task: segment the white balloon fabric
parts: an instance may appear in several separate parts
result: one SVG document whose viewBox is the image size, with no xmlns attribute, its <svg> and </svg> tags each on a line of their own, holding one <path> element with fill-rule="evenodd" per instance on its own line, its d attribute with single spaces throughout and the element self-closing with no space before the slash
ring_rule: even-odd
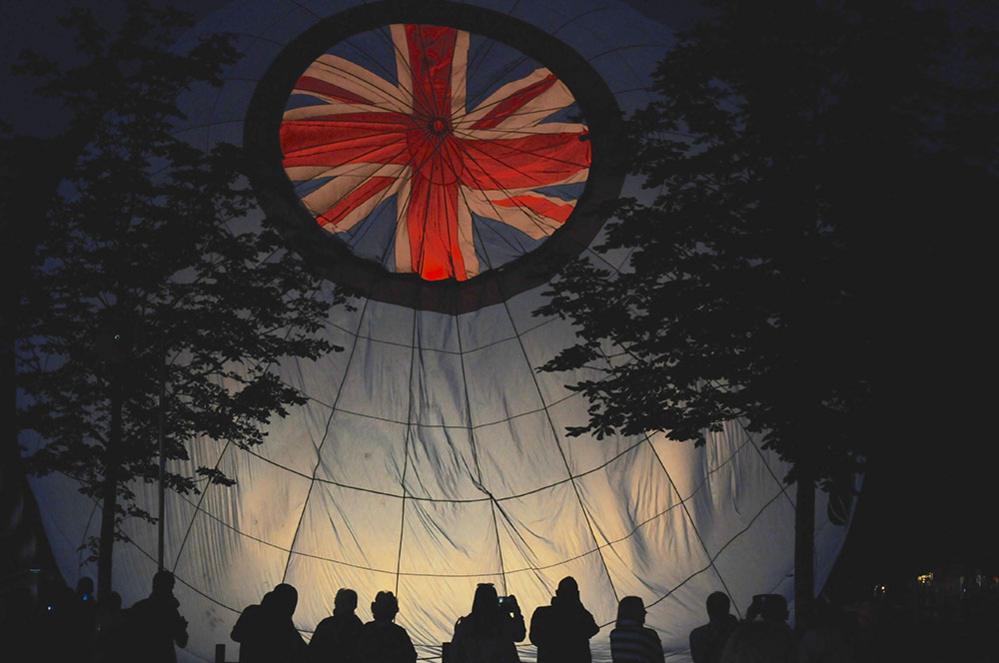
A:
<svg viewBox="0 0 999 663">
<path fill-rule="evenodd" d="M 566 427 L 586 421 L 587 401 L 564 386 L 588 375 L 539 373 L 536 368 L 573 341 L 573 329 L 563 321 L 532 316 L 546 289 L 542 285 L 472 311 L 454 315 L 372 300 L 332 311 L 324 334 L 346 350 L 313 362 L 288 360 L 274 370 L 309 396 L 309 402 L 271 425 L 265 445 L 249 450 L 193 439 L 190 465 L 218 466 L 239 482 L 233 487 L 209 486 L 198 496 L 167 495 L 166 565 L 175 571 L 181 610 L 190 623 L 190 643 L 179 660 L 213 660 L 216 642 L 229 645 L 228 661 L 237 658 L 228 634 L 240 611 L 278 583 L 289 582 L 300 591 L 295 623 L 307 635 L 330 611 L 338 587 L 358 590 L 360 617 L 370 619 L 368 605 L 378 590 L 394 590 L 401 604 L 397 622 L 407 629 L 422 660 L 436 660 L 458 617 L 469 612 L 476 583 L 493 582 L 500 595 L 515 594 L 528 619 L 535 607 L 548 604 L 559 579 L 573 575 L 601 630 L 591 642 L 595 661 L 610 661 L 608 638 L 621 597 L 639 595 L 648 607 L 647 624 L 659 631 L 669 661 L 688 661 L 688 632 L 707 620 L 703 602 L 713 590 L 727 592 L 742 615 L 755 593 L 778 592 L 792 598 L 794 493 L 780 482 L 787 469 L 737 422 L 730 422 L 701 449 L 663 436 L 567 437 Z M 181 133 L 194 144 L 242 143 L 246 111 L 258 81 L 287 43 L 319 21 L 359 2 L 239 0 L 203 21 L 188 39 L 215 32 L 235 33 L 246 57 L 227 72 L 224 87 L 196 89 L 184 100 L 190 126 Z M 500 10 L 540 28 L 584 55 L 609 85 L 623 110 L 646 104 L 652 68 L 671 40 L 670 31 L 619 2 L 482 1 L 479 5 Z M 32 480 L 55 556 L 68 583 L 96 571 L 83 561 L 77 546 L 99 529 L 99 514 L 67 478 Z M 156 525 L 129 521 L 126 528 L 132 542 L 116 546 L 114 584 L 128 606 L 147 594 L 155 566 Z M 847 530 L 830 523 L 822 493 L 816 507 L 816 582 L 824 584 Z M 149 511 L 155 514 L 155 485 L 135 486 Z M 628 256 L 590 254 L 611 267 L 621 268 Z M 534 661 L 535 649 L 526 642 L 520 645 L 521 660 Z"/>
</svg>

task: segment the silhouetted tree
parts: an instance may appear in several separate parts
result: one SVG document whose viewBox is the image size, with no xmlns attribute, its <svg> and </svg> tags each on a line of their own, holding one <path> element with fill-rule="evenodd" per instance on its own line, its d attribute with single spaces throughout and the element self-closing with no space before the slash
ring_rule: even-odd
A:
<svg viewBox="0 0 999 663">
<path fill-rule="evenodd" d="M 23 56 L 21 71 L 44 79 L 40 91 L 61 100 L 73 115 L 67 135 L 79 141 L 81 150 L 52 200 L 38 200 L 46 230 L 35 236 L 27 262 L 32 285 L 20 293 L 17 344 L 20 428 L 28 431 L 27 468 L 38 475 L 58 471 L 79 480 L 81 492 L 104 503 L 99 551 L 99 596 L 110 592 L 111 550 L 125 517 L 156 518 L 135 504 L 132 480 L 155 481 L 158 475 L 158 437 L 162 431 L 166 459 L 188 460 L 185 444 L 202 437 L 247 448 L 264 442 L 263 424 L 306 400 L 297 389 L 284 383 L 268 368 L 283 357 L 314 358 L 335 348 L 317 336 L 330 305 L 343 299 L 322 289 L 298 255 L 287 251 L 269 223 L 245 219 L 254 200 L 241 175 L 242 152 L 229 144 L 203 150 L 177 136 L 178 96 L 196 84 L 221 84 L 220 70 L 238 57 L 228 38 L 215 36 L 181 52 L 168 50 L 190 18 L 176 11 L 132 3 L 120 28 L 113 34 L 87 11 L 75 10 L 63 22 L 74 31 L 85 64 L 67 69 L 34 53 Z M 199 490 L 197 475 L 222 485 L 235 482 L 217 467 L 198 467 L 191 472 L 169 465 L 163 482 L 181 494 Z"/>
<path fill-rule="evenodd" d="M 633 173 L 644 175 L 648 198 L 621 200 L 600 252 L 627 251 L 631 254 L 620 274 L 593 260 L 569 265 L 553 284 L 551 301 L 539 313 L 560 315 L 579 326 L 578 342 L 542 367 L 549 371 L 577 369 L 605 360 L 608 345 L 623 349 L 597 377 L 573 385 L 590 399 L 589 421 L 569 432 L 603 435 L 667 430 L 672 438 L 704 444 L 705 434 L 736 418 L 793 467 L 786 481 L 797 482 L 796 609 L 806 609 L 813 592 L 814 486 L 849 488 L 876 436 L 885 434 L 872 405 L 882 375 L 881 356 L 910 331 L 891 323 L 901 292 L 918 285 L 922 267 L 901 258 L 928 227 L 960 217 L 973 189 L 967 181 L 986 182 L 997 173 L 995 132 L 982 130 L 997 119 L 994 70 L 987 23 L 966 40 L 954 40 L 955 31 L 974 22 L 911 2 L 861 3 L 753 3 L 717 0 L 707 18 L 682 35 L 660 64 L 653 85 L 659 99 L 628 120 Z"/>
</svg>

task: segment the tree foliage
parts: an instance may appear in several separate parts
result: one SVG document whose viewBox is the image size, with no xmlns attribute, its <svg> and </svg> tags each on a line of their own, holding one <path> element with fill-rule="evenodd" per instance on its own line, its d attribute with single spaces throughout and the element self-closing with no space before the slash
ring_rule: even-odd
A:
<svg viewBox="0 0 999 663">
<path fill-rule="evenodd" d="M 710 16 L 682 35 L 661 62 L 653 85 L 659 99 L 628 119 L 632 171 L 643 177 L 648 196 L 620 200 L 600 252 L 628 251 L 630 256 L 621 274 L 596 261 L 577 261 L 553 283 L 551 301 L 538 312 L 559 315 L 579 325 L 579 341 L 542 367 L 550 372 L 574 369 L 603 361 L 608 344 L 623 348 L 626 359 L 612 361 L 600 376 L 574 385 L 591 400 L 588 421 L 573 433 L 668 431 L 673 439 L 701 442 L 725 420 L 740 419 L 793 466 L 789 481 L 802 469 L 827 484 L 852 476 L 881 430 L 875 409 L 883 354 L 906 333 L 889 319 L 900 290 L 916 285 L 896 271 L 922 268 L 903 257 L 924 229 L 957 212 L 969 176 L 988 179 L 997 173 L 994 132 L 982 133 L 971 150 L 966 127 L 982 128 L 996 120 L 995 69 L 984 65 L 988 29 L 959 42 L 954 35 L 968 26 L 967 19 L 910 3 L 751 3 L 713 1 Z"/>
<path fill-rule="evenodd" d="M 130 516 L 154 519 L 136 504 L 130 480 L 156 481 L 158 470 L 158 435 L 162 431 L 167 459 L 188 461 L 188 444 L 205 438 L 249 448 L 265 441 L 264 425 L 305 401 L 303 393 L 281 381 L 271 367 L 285 357 L 313 358 L 336 349 L 318 335 L 330 306 L 344 298 L 323 288 L 296 253 L 288 252 L 270 224 L 245 218 L 255 202 L 242 174 L 243 158 L 239 148 L 225 144 L 205 150 L 178 136 L 176 127 L 184 118 L 177 99 L 195 84 L 221 85 L 220 71 L 239 57 L 228 39 L 214 36 L 178 53 L 168 50 L 189 20 L 184 14 L 135 3 L 118 31 L 113 34 L 86 11 L 74 11 L 65 22 L 74 32 L 85 63 L 68 69 L 33 53 L 22 58 L 22 72 L 41 77 L 41 92 L 63 101 L 72 116 L 70 133 L 87 127 L 86 144 L 53 200 L 36 200 L 46 227 L 31 257 L 31 285 L 21 292 L 17 347 L 20 428 L 33 440 L 26 463 L 34 474 L 63 473 L 80 481 L 80 492 L 99 499 L 110 462 L 119 478 L 117 523 Z M 172 464 L 164 477 L 168 487 L 182 493 L 197 491 L 204 483 L 231 484 L 236 480 L 214 466 L 197 467 L 193 475 Z M 111 455 L 113 395 L 121 398 L 121 440 Z"/>
</svg>

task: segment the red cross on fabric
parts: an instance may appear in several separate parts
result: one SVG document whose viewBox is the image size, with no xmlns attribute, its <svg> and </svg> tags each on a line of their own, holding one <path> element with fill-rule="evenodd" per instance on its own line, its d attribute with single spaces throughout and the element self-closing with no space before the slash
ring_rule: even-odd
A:
<svg viewBox="0 0 999 663">
<path fill-rule="evenodd" d="M 507 224 L 532 238 L 543 239 L 559 228 L 572 213 L 576 200 L 541 193 L 537 189 L 586 181 L 592 156 L 585 124 L 543 121 L 575 102 L 568 88 L 544 67 L 502 86 L 469 111 L 465 100 L 470 34 L 447 27 L 409 24 L 390 26 L 398 83 L 391 83 L 363 66 L 329 53 L 314 61 L 296 83 L 293 93 L 308 95 L 322 102 L 286 111 L 280 132 L 285 171 L 294 182 L 317 180 L 324 182 L 301 199 L 320 225 L 333 233 L 345 233 L 371 214 L 379 204 L 395 196 L 396 226 L 392 247 L 396 272 L 415 272 L 426 280 L 469 279 L 483 270 L 473 237 L 473 215 Z"/>
</svg>

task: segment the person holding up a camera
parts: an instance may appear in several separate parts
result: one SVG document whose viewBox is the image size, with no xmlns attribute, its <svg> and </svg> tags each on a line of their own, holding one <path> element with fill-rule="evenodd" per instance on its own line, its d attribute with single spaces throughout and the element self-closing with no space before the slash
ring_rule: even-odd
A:
<svg viewBox="0 0 999 663">
<path fill-rule="evenodd" d="M 448 654 L 448 663 L 520 663 L 515 643 L 524 640 L 526 632 L 523 616 L 515 596 L 499 597 L 492 583 L 479 583 L 476 589 L 470 614 L 460 618 L 455 625 L 454 633 Z"/>
</svg>

